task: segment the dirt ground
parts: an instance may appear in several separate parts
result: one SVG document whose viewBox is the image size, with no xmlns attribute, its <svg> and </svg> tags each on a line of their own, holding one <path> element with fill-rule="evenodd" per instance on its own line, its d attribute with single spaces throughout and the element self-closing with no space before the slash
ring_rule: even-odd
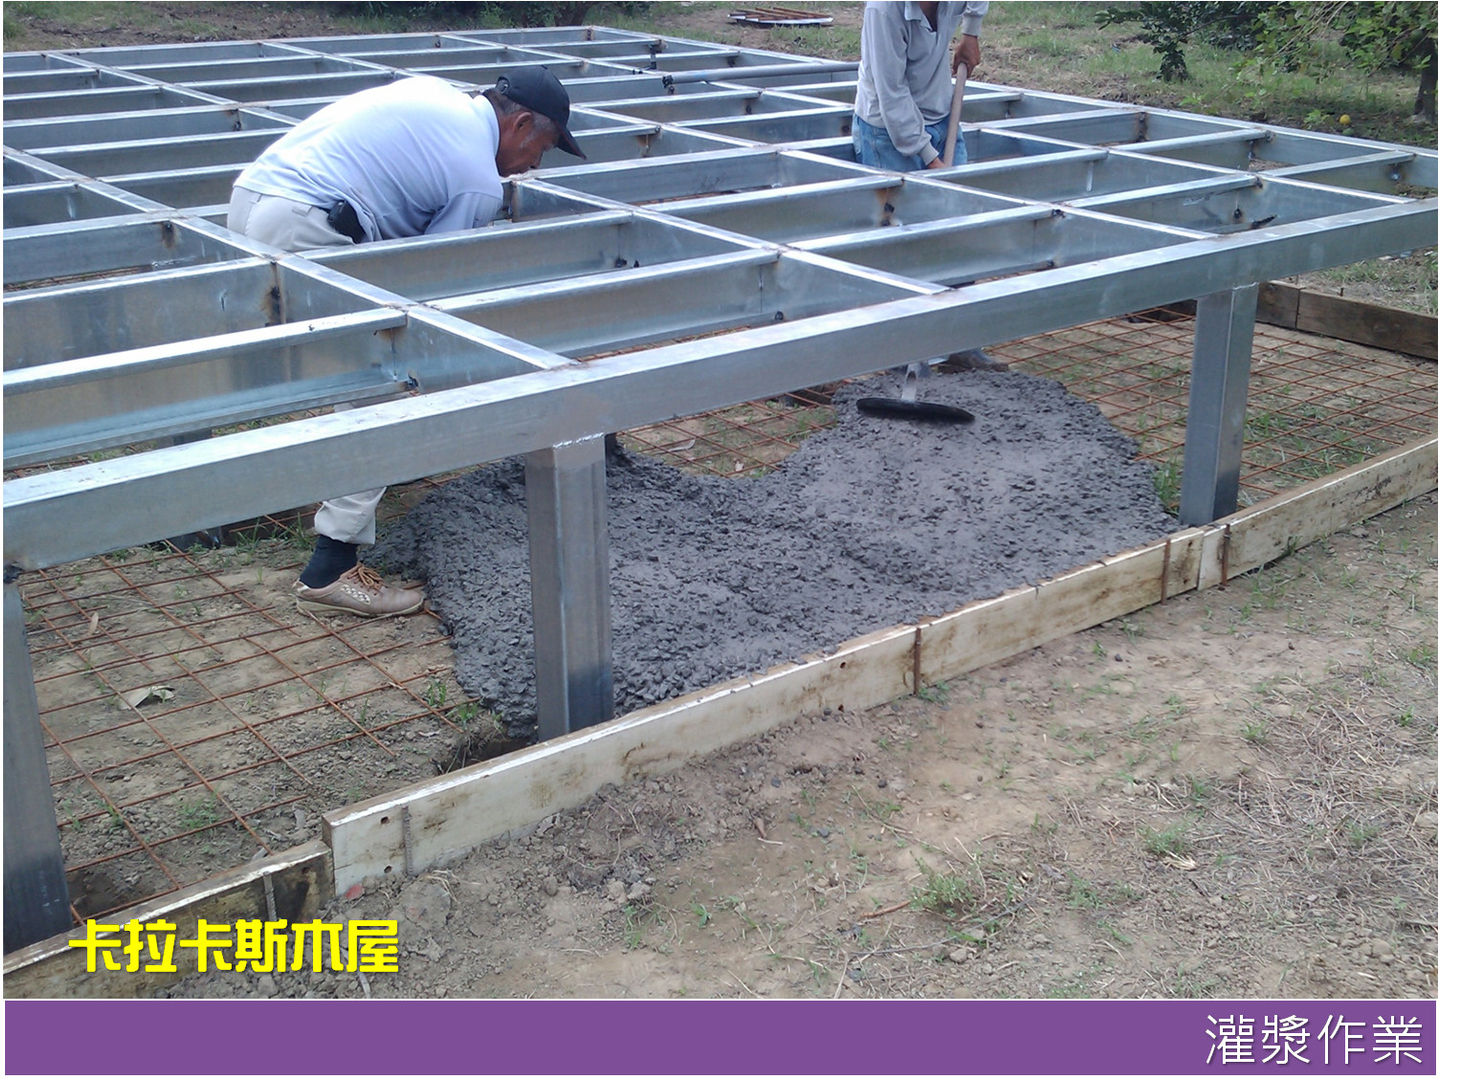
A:
<svg viewBox="0 0 1465 1080">
<path fill-rule="evenodd" d="M 402 953 L 397 975 L 221 975 L 190 978 L 169 992 L 177 996 L 366 997 L 1433 997 L 1437 988 L 1436 499 L 1431 494 L 1212 590 L 1182 596 L 884 707 L 848 715 L 807 716 L 756 741 L 664 777 L 604 789 L 588 804 L 547 819 L 521 837 L 503 837 L 454 865 L 332 905 L 327 918 L 398 918 Z"/>
</svg>

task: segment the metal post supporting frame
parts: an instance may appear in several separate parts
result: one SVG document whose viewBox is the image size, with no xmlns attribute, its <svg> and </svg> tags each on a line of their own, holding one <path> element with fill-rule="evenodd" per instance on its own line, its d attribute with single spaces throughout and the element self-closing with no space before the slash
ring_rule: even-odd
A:
<svg viewBox="0 0 1465 1080">
<path fill-rule="evenodd" d="M 6 954 L 71 928 L 68 894 L 54 802 L 51 789 L 18 584 L 7 580 L 4 586 L 3 763 L 4 947 Z"/>
<path fill-rule="evenodd" d="M 612 718 L 613 705 L 611 658 L 605 439 L 594 436 L 526 454 L 526 479 L 539 737 L 544 740 Z"/>
<path fill-rule="evenodd" d="M 1237 508 L 1250 366 L 1259 286 L 1252 284 L 1203 296 L 1197 302 L 1194 356 L 1191 378 L 1179 515 L 1184 525 L 1200 525 L 1234 512 Z"/>
</svg>

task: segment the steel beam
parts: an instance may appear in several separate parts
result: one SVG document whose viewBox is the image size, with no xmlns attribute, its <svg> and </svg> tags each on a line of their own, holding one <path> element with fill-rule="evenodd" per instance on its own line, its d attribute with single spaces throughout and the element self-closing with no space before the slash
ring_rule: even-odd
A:
<svg viewBox="0 0 1465 1080">
<path fill-rule="evenodd" d="M 206 58 L 217 59 L 287 55 L 291 52 L 289 47 L 281 44 L 251 41 L 169 44 L 103 47 L 85 50 L 85 56 L 64 57 L 67 63 L 97 64 L 102 66 L 123 69 L 133 66 L 166 62 L 181 62 Z M 49 67 L 63 59 L 55 54 L 22 53 L 13 54 L 16 60 L 29 61 L 25 69 L 32 70 L 40 66 Z M 12 57 L 7 55 L 7 72 Z M 42 59 L 48 62 L 43 65 L 37 63 Z"/>
<path fill-rule="evenodd" d="M 544 170 L 537 175 L 536 181 L 607 199 L 639 205 L 716 194 L 789 187 L 843 179 L 861 179 L 865 175 L 849 166 L 816 157 L 753 148 L 723 149 L 713 152 L 685 154 L 662 162 L 628 161 Z"/>
<path fill-rule="evenodd" d="M 1193 231 L 1161 229 L 1096 214 L 1027 206 L 964 218 L 954 218 L 891 229 L 877 229 L 801 242 L 792 246 L 855 264 L 918 280 L 956 286 L 987 278 L 1075 264 L 1154 248 L 1201 236 Z"/>
<path fill-rule="evenodd" d="M 748 66 L 741 71 L 735 66 L 697 70 L 670 71 L 662 79 L 667 88 L 702 82 L 731 81 L 742 77 L 761 79 L 776 76 L 803 76 L 813 72 L 844 73 L 858 70 L 858 63 L 845 61 L 808 61 L 797 64 L 769 64 L 758 66 Z M 658 66 L 665 70 L 667 66 L 664 60 L 658 58 Z M 754 55 L 748 51 L 742 55 Z"/>
<path fill-rule="evenodd" d="M 6 120 L 4 127 L 5 145 L 44 155 L 54 148 L 95 147 L 117 142 L 225 133 L 242 130 L 270 129 L 278 135 L 285 131 L 280 119 L 227 104 L 196 104 L 191 107 L 141 111 L 137 113 L 93 114 L 58 119 L 48 118 L 30 121 Z"/>
<path fill-rule="evenodd" d="M 1214 177 L 1219 170 L 1205 166 L 1158 160 L 1104 149 L 1081 149 L 1034 155 L 1021 158 L 970 163 L 944 171 L 940 180 L 1024 199 L 1066 202 L 1110 194 L 1126 193 L 1163 184 L 1177 184 Z"/>
<path fill-rule="evenodd" d="M 81 90 L 33 94 L 5 95 L 3 108 L 8 119 L 27 119 L 54 118 L 102 113 L 144 111 L 207 104 L 211 99 L 205 94 L 151 84 L 142 84 L 137 86 L 96 90 Z"/>
<path fill-rule="evenodd" d="M 53 799 L 19 589 L 7 567 L 4 587 L 3 764 L 4 949 L 7 953 L 69 929 L 71 923 L 66 878 Z"/>
<path fill-rule="evenodd" d="M 1182 524 L 1195 525 L 1209 522 L 1237 510 L 1250 365 L 1259 286 L 1252 284 L 1198 298 L 1179 514 Z"/>
<path fill-rule="evenodd" d="M 95 219 L 122 216 L 142 209 L 139 198 L 120 191 L 114 193 L 97 190 L 98 185 L 89 182 L 81 183 L 61 181 L 8 189 L 3 193 L 3 229 L 7 230 L 42 225 L 59 220 Z M 149 209 L 159 206 L 151 203 Z"/>
<path fill-rule="evenodd" d="M 1220 234 L 1231 234 L 1268 226 L 1322 218 L 1395 201 L 1386 197 L 1292 181 L 1243 176 L 1235 179 L 1217 178 L 1127 194 L 1074 200 L 1074 205 L 1141 220 Z"/>
<path fill-rule="evenodd" d="M 1291 166 L 1270 171 L 1269 176 L 1301 179 L 1323 184 L 1391 194 L 1397 194 L 1403 186 L 1432 189 L 1438 188 L 1438 157 L 1397 150 L 1389 150 L 1339 161 L 1335 159 L 1318 163 Z"/>
<path fill-rule="evenodd" d="M 1209 134 L 1135 143 L 1124 147 L 1126 152 L 1239 170 L 1247 170 L 1255 146 L 1266 139 L 1267 132 L 1259 128 L 1249 129 L 1236 129 Z"/>
<path fill-rule="evenodd" d="M 527 222 L 446 237 L 412 238 L 361 245 L 321 253 L 318 263 L 419 301 L 598 274 L 635 266 L 646 267 L 738 250 L 734 244 L 685 227 L 618 210 L 554 220 Z"/>
<path fill-rule="evenodd" d="M 1005 340 L 1204 294 L 1206 289 L 1229 288 L 1434 242 L 1437 214 L 1427 202 L 1198 241 L 842 311 L 495 381 L 122 458 L 14 479 L 5 483 L 5 560 L 26 567 L 48 566 L 245 515 L 265 513 L 348 491 L 406 481 L 611 431 L 618 431 L 955 351 L 977 340 Z"/>
<path fill-rule="evenodd" d="M 702 133 L 712 133 L 759 143 L 780 144 L 840 135 L 849 136 L 851 123 L 850 110 L 834 105 L 824 108 L 815 108 L 763 116 L 751 116 L 734 119 L 715 119 L 688 121 L 680 126 Z"/>
<path fill-rule="evenodd" d="M 690 154 L 708 150 L 737 148 L 744 144 L 731 139 L 649 123 L 633 123 L 628 119 L 629 126 L 589 131 L 582 135 L 576 132 L 576 139 L 590 163 L 596 163 Z M 555 147 L 544 156 L 544 167 L 548 169 L 570 164 L 579 165 L 581 160 Z"/>
<path fill-rule="evenodd" d="M 343 402 L 384 396 L 404 389 L 392 370 L 402 362 L 391 333 L 408 326 L 405 313 L 388 309 L 269 327 L 5 371 L 1 384 L 8 405 L 4 441 L 6 461 L 10 466 L 47 461 L 96 450 Z"/>
<path fill-rule="evenodd" d="M 610 719 L 613 713 L 609 588 L 609 557 L 604 438 L 597 436 L 532 452 L 526 456 L 526 481 L 539 737 L 550 738 Z"/>
<path fill-rule="evenodd" d="M 137 173 L 156 168 L 163 162 L 175 169 L 227 164 L 240 171 L 288 129 L 279 128 L 124 141 L 69 148 L 52 148 L 41 150 L 47 161 L 82 174 L 95 177 Z"/>
<path fill-rule="evenodd" d="M 273 57 L 192 61 L 139 65 L 128 69 L 129 73 L 158 81 L 185 84 L 214 80 L 282 77 L 331 73 L 361 72 L 365 66 L 351 61 L 312 55 L 284 53 Z"/>
<path fill-rule="evenodd" d="M 672 202 L 659 209 L 669 215 L 729 231 L 784 244 L 819 236 L 881 229 L 1010 208 L 1021 205 L 1011 198 L 943 184 L 925 184 L 877 175 L 734 195 Z"/>
<path fill-rule="evenodd" d="M 903 290 L 871 275 L 856 275 L 760 249 L 733 255 L 618 271 L 572 282 L 549 283 L 441 301 L 437 306 L 464 319 L 567 356 L 591 355 L 684 337 L 798 319 L 898 297 Z"/>
</svg>

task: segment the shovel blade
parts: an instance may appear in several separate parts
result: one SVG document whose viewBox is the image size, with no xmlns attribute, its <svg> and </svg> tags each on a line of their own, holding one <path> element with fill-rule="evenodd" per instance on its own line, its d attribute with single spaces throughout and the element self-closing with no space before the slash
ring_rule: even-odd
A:
<svg viewBox="0 0 1465 1080">
<path fill-rule="evenodd" d="M 936 403 L 874 397 L 857 399 L 856 406 L 859 411 L 868 415 L 899 419 L 945 423 L 973 423 L 975 418 L 969 411 L 953 406 Z"/>
</svg>

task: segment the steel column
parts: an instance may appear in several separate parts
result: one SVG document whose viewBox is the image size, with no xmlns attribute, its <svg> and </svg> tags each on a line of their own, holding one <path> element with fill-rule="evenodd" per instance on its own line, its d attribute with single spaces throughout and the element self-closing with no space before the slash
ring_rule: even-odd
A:
<svg viewBox="0 0 1465 1080">
<path fill-rule="evenodd" d="M 71 928 L 68 893 L 59 836 L 18 585 L 7 579 L 4 585 L 3 763 L 4 951 L 8 953 Z"/>
<path fill-rule="evenodd" d="M 525 458 L 539 737 L 545 739 L 611 719 L 613 707 L 611 656 L 605 441 L 600 435 L 529 453 Z"/>
<path fill-rule="evenodd" d="M 1183 525 L 1200 525 L 1236 511 L 1237 506 L 1249 376 L 1259 286 L 1252 284 L 1200 297 L 1197 303 L 1194 360 L 1192 368 L 1179 515 Z"/>
</svg>

